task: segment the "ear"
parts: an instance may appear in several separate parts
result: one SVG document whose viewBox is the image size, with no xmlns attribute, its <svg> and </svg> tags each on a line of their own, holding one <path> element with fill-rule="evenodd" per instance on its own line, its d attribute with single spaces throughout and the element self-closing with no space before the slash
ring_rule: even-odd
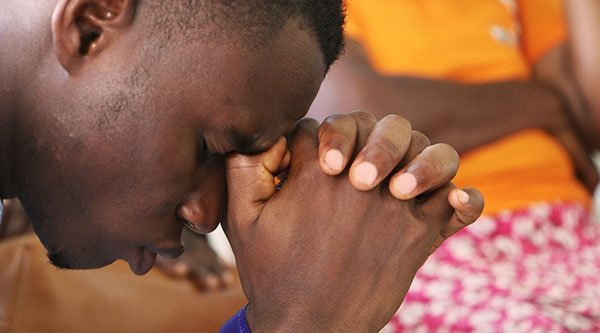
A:
<svg viewBox="0 0 600 333">
<path fill-rule="evenodd" d="M 54 10 L 52 18 L 52 25 L 53 41 L 57 57 L 61 65 L 70 73 L 75 72 L 85 61 L 98 55 L 113 41 L 118 37 L 119 32 L 130 25 L 133 20 L 135 8 L 135 0 L 59 0 Z"/>
</svg>

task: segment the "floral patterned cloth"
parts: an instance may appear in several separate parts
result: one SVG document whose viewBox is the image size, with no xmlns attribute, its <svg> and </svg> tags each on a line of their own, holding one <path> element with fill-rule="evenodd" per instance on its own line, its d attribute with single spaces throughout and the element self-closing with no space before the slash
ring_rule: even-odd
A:
<svg viewBox="0 0 600 333">
<path fill-rule="evenodd" d="M 589 211 L 578 204 L 539 204 L 517 212 L 503 212 L 494 217 L 483 217 L 473 225 L 448 240 L 430 258 L 419 272 L 401 308 L 383 332 L 528 332 L 600 332 L 600 226 L 590 222 Z"/>
</svg>

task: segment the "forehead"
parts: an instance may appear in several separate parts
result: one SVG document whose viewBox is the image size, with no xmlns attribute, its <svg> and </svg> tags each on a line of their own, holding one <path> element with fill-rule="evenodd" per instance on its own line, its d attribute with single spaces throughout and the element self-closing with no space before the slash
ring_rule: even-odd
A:
<svg viewBox="0 0 600 333">
<path fill-rule="evenodd" d="M 262 141 L 272 141 L 278 139 L 272 137 L 290 131 L 294 122 L 304 116 L 317 93 L 326 70 L 321 50 L 315 37 L 295 22 L 290 22 L 277 34 L 266 41 L 245 41 L 227 38 L 216 41 L 199 40 L 190 42 L 169 54 L 157 64 L 161 84 L 156 93 L 165 96 L 175 96 L 177 100 L 170 100 L 169 104 L 183 104 L 188 114 L 196 116 L 197 126 L 213 135 L 228 135 L 237 141 L 254 142 L 257 146 Z"/>
</svg>

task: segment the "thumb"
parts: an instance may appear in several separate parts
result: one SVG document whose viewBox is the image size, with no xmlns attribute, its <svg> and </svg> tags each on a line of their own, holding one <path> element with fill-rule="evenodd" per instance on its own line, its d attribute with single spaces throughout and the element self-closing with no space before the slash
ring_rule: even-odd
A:
<svg viewBox="0 0 600 333">
<path fill-rule="evenodd" d="M 482 214 L 484 206 L 484 200 L 482 195 L 477 189 L 469 188 L 458 189 L 454 188 L 448 195 L 448 203 L 454 208 L 454 212 L 449 222 L 444 225 L 440 234 L 436 240 L 433 247 L 430 251 L 430 255 L 448 238 L 469 225 L 475 222 Z"/>
<path fill-rule="evenodd" d="M 234 233 L 251 225 L 258 219 L 266 202 L 276 191 L 274 179 L 276 174 L 289 157 L 286 145 L 286 139 L 282 137 L 279 141 L 268 150 L 262 153 L 250 156 L 239 154 L 233 154 L 226 159 L 226 172 L 228 195 L 227 222 L 223 225 L 226 234 Z"/>
<path fill-rule="evenodd" d="M 292 175 L 296 175 L 301 172 L 303 166 L 311 163 L 312 162 L 318 162 L 318 145 L 319 147 L 318 134 L 319 124 L 315 119 L 305 118 L 297 122 L 291 141 L 290 148 L 292 154 L 290 172 L 290 179 L 293 178 Z"/>
</svg>

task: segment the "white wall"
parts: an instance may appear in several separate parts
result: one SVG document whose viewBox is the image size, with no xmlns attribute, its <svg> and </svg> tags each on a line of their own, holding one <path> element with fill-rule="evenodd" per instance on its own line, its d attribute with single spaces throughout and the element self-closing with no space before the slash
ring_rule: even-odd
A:
<svg viewBox="0 0 600 333">
<path fill-rule="evenodd" d="M 217 229 L 208 236 L 209 243 L 213 248 L 218 255 L 227 263 L 235 267 L 235 258 L 232 251 L 228 241 L 223 231 L 221 226 L 219 225 Z"/>
</svg>

